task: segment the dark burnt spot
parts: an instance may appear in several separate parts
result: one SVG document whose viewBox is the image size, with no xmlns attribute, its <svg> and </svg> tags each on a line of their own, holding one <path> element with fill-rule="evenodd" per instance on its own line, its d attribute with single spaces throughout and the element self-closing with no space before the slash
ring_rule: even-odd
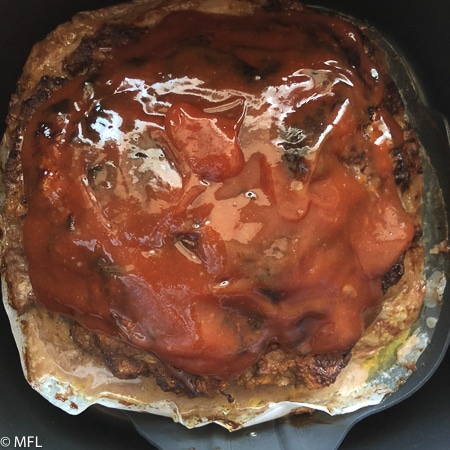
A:
<svg viewBox="0 0 450 450">
<path fill-rule="evenodd" d="M 156 382 L 158 386 L 162 391 L 167 392 L 173 392 L 178 394 L 182 392 L 185 388 L 184 384 L 180 383 L 180 381 L 170 377 L 166 376 L 156 376 Z"/>
<path fill-rule="evenodd" d="M 70 331 L 71 339 L 82 349 L 90 354 L 100 358 L 112 373 L 119 379 L 133 379 L 139 376 L 153 376 L 157 384 L 164 392 L 186 393 L 190 398 L 211 392 L 223 392 L 223 382 L 213 377 L 208 377 L 190 374 L 164 363 L 157 358 L 149 355 L 136 348 L 132 347 L 126 343 L 100 332 L 93 332 L 73 322 Z"/>
<path fill-rule="evenodd" d="M 11 161 L 12 164 L 20 155 L 20 151 L 16 148 L 13 148 L 10 152 L 8 156 L 8 161 Z M 8 162 L 7 163 L 8 165 Z"/>
<path fill-rule="evenodd" d="M 113 338 L 107 336 L 101 333 L 96 333 L 90 332 L 74 322 L 70 329 L 70 335 L 73 341 L 81 348 L 89 353 L 101 358 L 105 364 L 117 378 L 124 379 L 130 379 L 135 378 L 139 375 L 148 375 L 150 371 L 148 365 L 139 357 L 139 353 L 135 350 L 126 348 L 123 343 Z"/>
<path fill-rule="evenodd" d="M 351 352 L 352 351 L 348 350 L 344 352 L 337 354 L 324 354 L 314 356 L 315 367 L 317 367 L 315 374 L 315 380 L 318 385 L 323 386 L 327 386 L 333 383 L 336 379 L 337 375 L 341 372 L 343 368 L 347 366 L 351 356 Z"/>
<path fill-rule="evenodd" d="M 397 148 L 391 152 L 393 163 L 393 174 L 396 184 L 404 190 L 410 185 L 411 175 L 407 169 L 406 163 L 403 157 L 401 150 Z"/>
<path fill-rule="evenodd" d="M 66 84 L 68 80 L 63 77 L 55 77 L 43 76 L 37 86 L 35 93 L 31 97 L 24 101 L 22 108 L 22 115 L 27 121 L 41 105 L 51 97 L 52 93 L 56 91 Z"/>
<path fill-rule="evenodd" d="M 403 192 L 409 188 L 413 176 L 422 173 L 422 168 L 420 164 L 419 153 L 419 147 L 417 139 L 413 138 L 405 141 L 403 146 L 395 148 L 391 151 L 391 156 L 393 164 L 393 174 L 396 184 L 400 187 Z"/>
<path fill-rule="evenodd" d="M 231 394 L 221 391 L 221 394 L 225 396 L 227 399 L 228 403 L 234 403 L 235 399 L 234 398 Z"/>
<path fill-rule="evenodd" d="M 165 364 L 161 367 L 158 367 L 156 377 L 157 384 L 165 392 L 185 393 L 188 397 L 193 398 L 203 394 L 206 391 L 211 388 L 215 390 L 215 381 L 213 378 L 209 379 L 203 376 L 191 374 L 170 365 Z"/>
<path fill-rule="evenodd" d="M 109 24 L 104 26 L 91 37 L 84 37 L 76 50 L 63 61 L 63 69 L 72 77 L 84 74 L 91 74 L 97 72 L 104 62 L 111 59 L 112 55 L 112 50 L 117 47 L 121 47 L 137 41 L 146 29 L 124 24 Z"/>
<path fill-rule="evenodd" d="M 404 254 L 401 257 L 385 275 L 382 279 L 382 287 L 383 293 L 386 293 L 388 289 L 398 283 L 404 274 Z"/>
<path fill-rule="evenodd" d="M 385 77 L 385 91 L 384 96 L 382 101 L 382 105 L 391 115 L 396 115 L 402 112 L 404 108 L 404 104 L 397 87 L 394 81 L 389 77 Z"/>
<path fill-rule="evenodd" d="M 21 171 L 21 163 L 20 165 L 21 154 L 20 149 L 15 146 L 9 153 L 8 157 L 5 164 L 5 170 L 3 174 L 5 184 L 7 185 L 14 186 L 20 178 L 22 174 Z M 19 199 L 21 204 L 25 205 L 27 204 L 26 197 Z"/>
</svg>

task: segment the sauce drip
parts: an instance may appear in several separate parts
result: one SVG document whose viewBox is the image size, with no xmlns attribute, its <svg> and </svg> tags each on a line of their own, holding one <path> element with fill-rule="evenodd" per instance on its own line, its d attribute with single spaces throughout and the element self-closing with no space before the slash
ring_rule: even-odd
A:
<svg viewBox="0 0 450 450">
<path fill-rule="evenodd" d="M 117 336 L 187 372 L 228 378 L 249 368 L 272 343 L 297 354 L 343 352 L 355 343 L 380 306 L 382 277 L 411 243 L 414 225 L 399 201 L 389 151 L 403 144 L 403 132 L 381 104 L 385 88 L 379 67 L 367 56 L 362 33 L 345 21 L 306 10 L 302 11 L 260 12 L 251 17 L 232 17 L 189 12 L 172 13 L 129 45 L 116 49 L 95 75 L 78 75 L 53 94 L 33 116 L 23 143 L 23 166 L 28 204 L 24 240 L 31 280 L 38 300 L 50 309 L 71 316 L 86 327 Z"/>
</svg>

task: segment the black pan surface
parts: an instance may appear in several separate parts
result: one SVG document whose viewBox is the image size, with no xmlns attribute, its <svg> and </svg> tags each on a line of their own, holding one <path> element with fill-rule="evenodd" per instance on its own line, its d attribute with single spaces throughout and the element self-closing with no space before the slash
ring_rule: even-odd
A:
<svg viewBox="0 0 450 450">
<path fill-rule="evenodd" d="M 79 416 L 70 416 L 49 404 L 29 387 L 23 377 L 18 355 L 5 312 L 0 310 L 0 446 L 54 449 L 137 449 L 231 449 L 335 449 L 447 449 L 450 444 L 450 354 L 447 350 L 450 337 L 450 292 L 447 288 L 443 309 L 432 342 L 420 359 L 417 370 L 404 386 L 380 405 L 364 409 L 348 415 L 331 418 L 321 413 L 285 421 L 277 421 L 232 434 L 216 426 L 189 431 L 167 419 L 136 414 L 125 414 L 94 407 Z M 450 4 L 444 0 L 416 0 L 404 1 L 380 0 L 375 3 L 360 2 L 355 0 L 316 0 L 309 3 L 332 8 L 349 14 L 373 25 L 398 48 L 407 61 L 423 91 L 428 111 L 439 112 L 432 117 L 440 129 L 433 131 L 442 138 L 442 144 L 430 155 L 437 172 L 447 205 L 447 215 L 450 202 L 450 157 L 445 117 L 450 118 Z M 119 2 L 110 0 L 42 0 L 38 2 L 31 0 L 12 2 L 0 0 L 0 46 L 2 65 L 0 89 L 0 133 L 4 131 L 3 119 L 6 115 L 8 101 L 32 44 L 43 37 L 58 24 L 68 19 L 77 11 L 110 5 Z"/>
</svg>

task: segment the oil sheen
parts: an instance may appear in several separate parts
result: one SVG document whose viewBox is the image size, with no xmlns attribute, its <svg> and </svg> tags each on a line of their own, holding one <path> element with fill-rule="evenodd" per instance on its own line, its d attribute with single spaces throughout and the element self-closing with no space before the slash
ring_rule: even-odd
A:
<svg viewBox="0 0 450 450">
<path fill-rule="evenodd" d="M 228 378 L 249 368 L 271 344 L 297 354 L 340 352 L 352 347 L 379 308 L 382 296 L 381 279 L 410 244 L 414 232 L 412 220 L 400 204 L 389 151 L 403 144 L 402 129 L 381 104 L 386 84 L 360 31 L 342 19 L 309 11 L 259 12 L 251 17 L 235 17 L 183 11 L 170 14 L 158 25 L 141 33 L 133 43 L 110 50 L 112 55 L 94 74 L 77 75 L 49 97 L 33 116 L 23 143 L 23 165 L 28 205 L 24 244 L 36 298 L 51 310 L 69 315 L 88 328 L 119 337 L 187 372 Z"/>
</svg>

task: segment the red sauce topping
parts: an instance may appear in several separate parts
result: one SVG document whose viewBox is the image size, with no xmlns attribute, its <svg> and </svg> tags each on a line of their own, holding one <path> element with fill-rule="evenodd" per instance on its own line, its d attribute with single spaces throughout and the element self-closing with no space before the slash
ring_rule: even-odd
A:
<svg viewBox="0 0 450 450">
<path fill-rule="evenodd" d="M 112 50 L 112 56 L 95 76 L 77 76 L 52 95 L 38 110 L 31 122 L 23 143 L 23 166 L 29 210 L 25 222 L 25 246 L 31 279 L 38 300 L 52 310 L 72 316 L 84 326 L 119 337 L 190 373 L 229 377 L 250 367 L 271 343 L 298 354 L 344 351 L 356 341 L 381 304 L 381 279 L 411 243 L 414 224 L 403 209 L 397 193 L 389 150 L 402 144 L 402 130 L 381 106 L 384 89 L 381 71 L 366 54 L 364 39 L 356 28 L 339 19 L 307 11 L 278 13 L 260 12 L 251 17 L 206 16 L 196 12 L 174 12 L 132 44 Z"/>
</svg>

